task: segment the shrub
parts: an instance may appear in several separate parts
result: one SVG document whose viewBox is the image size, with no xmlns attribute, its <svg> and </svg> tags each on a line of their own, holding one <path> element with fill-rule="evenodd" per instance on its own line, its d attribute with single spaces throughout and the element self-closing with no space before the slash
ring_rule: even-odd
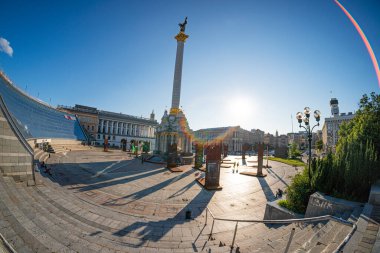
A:
<svg viewBox="0 0 380 253">
<path fill-rule="evenodd" d="M 294 178 L 293 177 L 292 182 L 287 188 L 287 198 L 288 206 L 287 208 L 295 212 L 300 213 L 305 213 L 310 195 L 312 194 L 312 189 L 311 191 L 308 176 L 308 171 L 306 168 L 302 173 L 296 174 Z"/>
<path fill-rule="evenodd" d="M 279 206 L 283 207 L 284 208 L 290 209 L 290 205 L 289 203 L 286 199 L 282 199 L 277 202 Z"/>
</svg>

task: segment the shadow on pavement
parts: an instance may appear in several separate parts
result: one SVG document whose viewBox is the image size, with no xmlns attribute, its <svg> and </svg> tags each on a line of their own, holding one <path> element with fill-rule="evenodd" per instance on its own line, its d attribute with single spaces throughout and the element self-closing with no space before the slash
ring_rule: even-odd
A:
<svg viewBox="0 0 380 253">
<path fill-rule="evenodd" d="M 206 208 L 216 191 L 209 191 L 202 189 L 191 201 L 172 218 L 167 219 L 158 221 L 149 221 L 145 222 L 139 221 L 132 224 L 120 230 L 113 233 L 113 235 L 121 237 L 125 236 L 134 231 L 139 230 L 138 234 L 140 237 L 140 243 L 137 244 L 136 247 L 142 246 L 146 241 L 152 241 L 157 242 L 176 226 L 190 221 L 186 219 L 186 211 L 190 210 L 191 212 L 192 219 L 194 219 L 201 215 Z M 173 235 L 176 236 L 182 236 L 180 235 Z"/>
</svg>

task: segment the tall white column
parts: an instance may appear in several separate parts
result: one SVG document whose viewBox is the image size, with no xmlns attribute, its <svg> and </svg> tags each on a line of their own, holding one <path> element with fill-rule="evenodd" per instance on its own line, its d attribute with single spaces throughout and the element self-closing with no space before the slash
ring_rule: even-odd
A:
<svg viewBox="0 0 380 253">
<path fill-rule="evenodd" d="M 181 86 L 182 72 L 183 58 L 184 48 L 184 44 L 188 36 L 182 31 L 175 37 L 177 41 L 177 47 L 176 58 L 174 75 L 173 86 L 172 100 L 172 104 L 171 108 L 173 109 L 177 109 L 179 108 L 180 100 Z"/>
<path fill-rule="evenodd" d="M 104 121 L 106 122 L 105 128 L 106 126 L 104 133 L 108 133 L 109 121 L 108 120 Z"/>
<path fill-rule="evenodd" d="M 113 134 L 113 121 L 110 121 L 110 134 Z"/>
<path fill-rule="evenodd" d="M 100 120 L 100 129 L 99 133 L 103 133 L 104 120 L 100 119 L 99 122 Z"/>
</svg>

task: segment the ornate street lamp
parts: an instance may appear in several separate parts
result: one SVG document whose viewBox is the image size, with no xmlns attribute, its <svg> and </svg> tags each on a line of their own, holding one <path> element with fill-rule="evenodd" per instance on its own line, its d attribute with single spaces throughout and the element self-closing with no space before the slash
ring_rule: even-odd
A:
<svg viewBox="0 0 380 253">
<path fill-rule="evenodd" d="M 309 182 L 311 186 L 311 151 L 312 133 L 313 129 L 317 126 L 319 126 L 319 124 L 321 113 L 318 109 L 314 111 L 314 116 L 317 122 L 317 124 L 312 127 L 310 125 L 310 120 L 309 122 L 311 112 L 309 107 L 305 107 L 304 109 L 304 113 L 300 112 L 296 113 L 296 117 L 298 121 L 300 129 L 301 127 L 305 129 L 307 134 L 308 141 L 309 147 L 309 151 L 308 156 L 309 154 L 308 164 L 309 172 L 308 170 Z M 305 126 L 301 125 L 303 120 Z"/>
</svg>

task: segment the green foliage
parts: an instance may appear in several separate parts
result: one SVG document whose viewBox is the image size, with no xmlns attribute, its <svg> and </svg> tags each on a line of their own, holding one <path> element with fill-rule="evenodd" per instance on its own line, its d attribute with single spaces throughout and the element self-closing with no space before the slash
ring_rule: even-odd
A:
<svg viewBox="0 0 380 253">
<path fill-rule="evenodd" d="M 306 169 L 300 174 L 296 175 L 291 184 L 288 186 L 287 203 L 288 208 L 296 212 L 304 212 L 310 195 L 315 191 L 319 191 L 342 198 L 358 201 L 367 201 L 371 186 L 376 180 L 380 178 L 380 164 L 378 160 L 380 156 L 380 95 L 371 92 L 370 96 L 364 95 L 360 101 L 360 107 L 355 116 L 351 122 L 340 125 L 339 135 L 340 137 L 337 144 L 335 154 L 330 153 L 323 159 L 313 159 L 311 166 L 311 183 L 308 182 L 308 170 Z"/>
<path fill-rule="evenodd" d="M 323 147 L 323 141 L 322 140 L 318 140 L 317 142 L 316 140 L 315 147 L 318 151 L 321 151 Z"/>
<path fill-rule="evenodd" d="M 150 151 L 150 147 L 149 142 L 145 142 L 144 141 L 143 146 L 142 148 L 144 153 L 148 153 Z"/>
<path fill-rule="evenodd" d="M 305 166 L 304 162 L 302 160 L 298 159 L 287 159 L 275 157 L 269 157 L 268 159 L 272 161 L 282 162 L 283 163 L 293 166 Z"/>
<path fill-rule="evenodd" d="M 285 208 L 289 209 L 290 211 L 291 207 L 289 203 L 286 199 L 282 199 L 278 201 L 277 204 L 282 207 Z"/>
<path fill-rule="evenodd" d="M 305 169 L 302 173 L 296 174 L 292 181 L 292 182 L 287 188 L 287 208 L 295 212 L 300 213 L 305 213 L 310 195 L 313 193 L 310 187 L 307 169 Z"/>
<path fill-rule="evenodd" d="M 340 137 L 338 141 L 337 152 L 342 146 L 341 142 L 343 142 L 346 138 L 357 139 L 361 143 L 366 144 L 367 140 L 371 140 L 374 145 L 378 158 L 380 154 L 380 96 L 372 92 L 369 96 L 365 94 L 361 99 L 359 105 L 359 109 L 356 114 L 353 120 L 346 124 L 340 126 L 339 135 Z"/>
<path fill-rule="evenodd" d="M 294 142 L 293 142 L 289 149 L 289 156 L 291 159 L 295 159 L 300 156 L 301 156 L 301 152 L 300 152 L 296 143 Z"/>
</svg>

